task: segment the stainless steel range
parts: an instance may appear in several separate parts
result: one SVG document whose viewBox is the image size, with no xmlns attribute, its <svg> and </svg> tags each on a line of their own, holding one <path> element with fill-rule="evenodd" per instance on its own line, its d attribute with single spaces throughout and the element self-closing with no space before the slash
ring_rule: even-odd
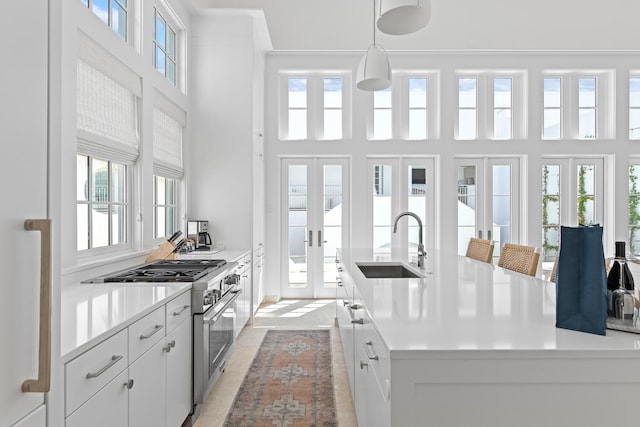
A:
<svg viewBox="0 0 640 427">
<path fill-rule="evenodd" d="M 99 283 L 192 282 L 193 344 L 193 392 L 192 397 L 193 409 L 189 420 L 191 424 L 199 415 L 201 408 L 213 385 L 225 368 L 227 360 L 234 346 L 234 332 L 236 317 L 236 300 L 242 291 L 237 285 L 237 278 L 234 271 L 239 263 L 213 259 L 190 259 L 157 261 L 89 280 L 84 283 Z"/>
</svg>

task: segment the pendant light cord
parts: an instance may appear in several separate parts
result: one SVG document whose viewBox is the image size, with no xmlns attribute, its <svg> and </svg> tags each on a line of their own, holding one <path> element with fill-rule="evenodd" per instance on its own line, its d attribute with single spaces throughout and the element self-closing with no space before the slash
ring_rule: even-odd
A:
<svg viewBox="0 0 640 427">
<path fill-rule="evenodd" d="M 375 0 L 373 0 L 373 45 L 376 46 L 376 27 L 375 23 L 376 19 Z"/>
</svg>

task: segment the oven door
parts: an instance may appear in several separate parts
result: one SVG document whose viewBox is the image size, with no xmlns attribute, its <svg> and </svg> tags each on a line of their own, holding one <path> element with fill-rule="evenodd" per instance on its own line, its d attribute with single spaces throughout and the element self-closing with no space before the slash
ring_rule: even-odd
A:
<svg viewBox="0 0 640 427">
<path fill-rule="evenodd" d="M 236 302 L 239 295 L 242 291 L 240 289 L 226 293 L 221 300 L 205 313 L 203 317 L 203 327 L 205 346 L 208 350 L 205 356 L 207 357 L 208 369 L 205 373 L 206 376 L 208 370 L 207 390 L 211 387 L 213 383 L 224 369 L 228 353 L 234 343 L 234 331 L 236 319 Z"/>
</svg>

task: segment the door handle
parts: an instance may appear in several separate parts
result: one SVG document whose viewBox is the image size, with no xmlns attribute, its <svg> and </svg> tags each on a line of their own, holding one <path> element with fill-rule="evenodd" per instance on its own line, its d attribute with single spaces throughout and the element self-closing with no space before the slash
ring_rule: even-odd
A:
<svg viewBox="0 0 640 427">
<path fill-rule="evenodd" d="M 478 238 L 481 239 L 483 238 L 483 234 L 482 230 L 478 230 Z"/>
<path fill-rule="evenodd" d="M 38 379 L 28 379 L 23 382 L 21 388 L 22 392 L 37 392 L 41 393 L 50 391 L 51 368 L 51 219 L 27 219 L 24 224 L 24 228 L 29 231 L 36 230 L 41 232 L 40 277 L 40 299 L 39 322 L 39 356 Z"/>
<path fill-rule="evenodd" d="M 313 232 L 314 231 L 310 230 L 308 232 L 308 240 L 303 241 L 306 243 L 308 243 L 308 246 L 311 247 L 313 246 Z"/>
<path fill-rule="evenodd" d="M 487 232 L 488 236 L 488 240 L 492 240 L 492 230 L 488 230 Z"/>
<path fill-rule="evenodd" d="M 323 243 L 327 243 L 327 241 L 326 240 L 322 240 L 322 230 L 318 230 L 318 247 L 321 247 Z"/>
</svg>

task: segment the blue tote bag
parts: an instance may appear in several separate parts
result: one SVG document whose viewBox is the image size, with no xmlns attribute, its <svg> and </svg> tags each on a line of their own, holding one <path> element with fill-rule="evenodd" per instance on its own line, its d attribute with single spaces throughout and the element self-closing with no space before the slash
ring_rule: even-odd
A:
<svg viewBox="0 0 640 427">
<path fill-rule="evenodd" d="M 556 274 L 556 327 L 602 335 L 606 334 L 607 306 L 607 283 L 605 262 L 602 241 L 602 227 L 598 225 L 584 227 L 561 227 L 560 251 Z"/>
</svg>

